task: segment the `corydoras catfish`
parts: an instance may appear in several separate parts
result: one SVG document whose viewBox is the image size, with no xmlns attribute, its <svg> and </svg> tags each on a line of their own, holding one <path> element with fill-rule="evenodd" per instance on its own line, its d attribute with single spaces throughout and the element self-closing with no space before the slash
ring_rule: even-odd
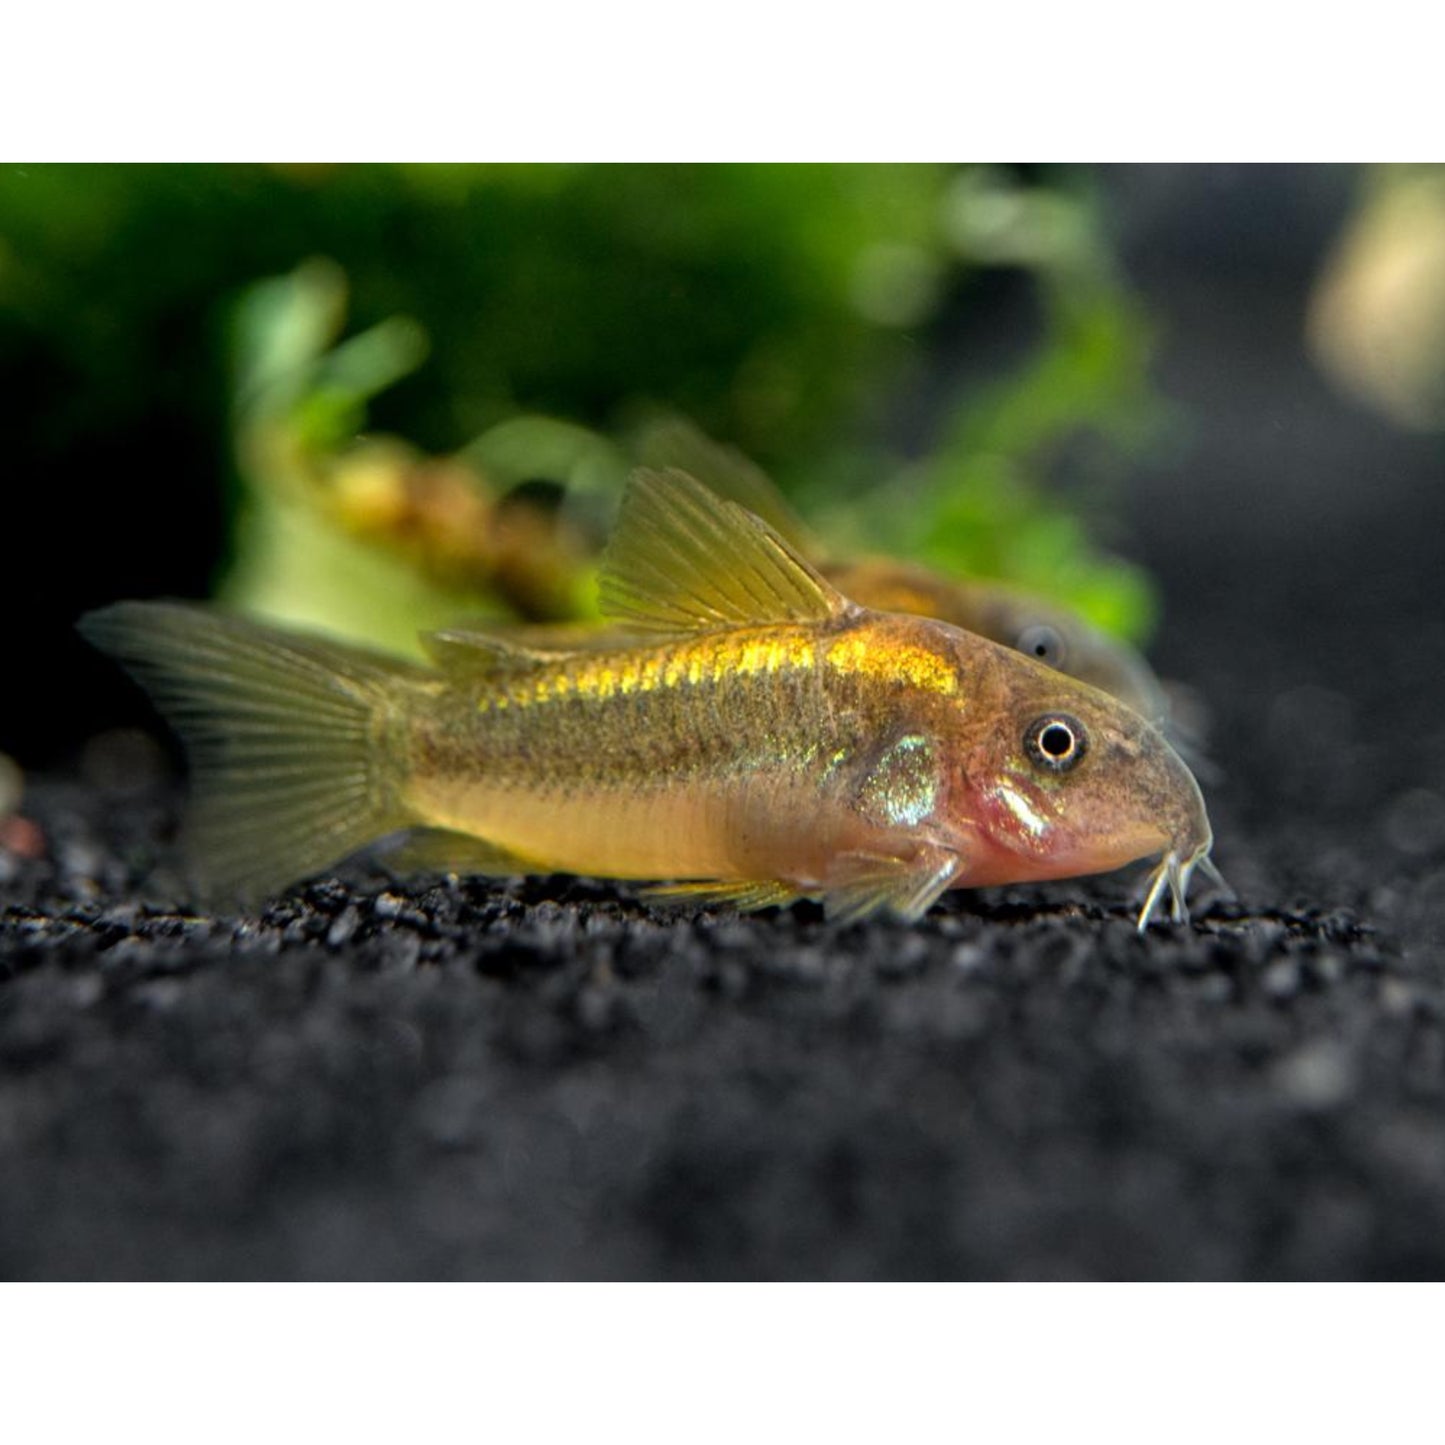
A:
<svg viewBox="0 0 1445 1445">
<path fill-rule="evenodd" d="M 916 919 L 948 888 L 1106 872 L 1144 856 L 1160 858 L 1138 921 L 1143 928 L 1166 887 L 1182 919 L 1190 871 L 1207 860 L 1212 836 L 1194 777 L 1154 726 L 1109 695 L 984 639 L 929 618 L 870 612 L 847 599 L 762 520 L 680 472 L 638 472 L 630 483 L 600 577 L 602 609 L 621 635 L 616 650 L 537 650 L 464 629 L 429 636 L 433 666 L 415 665 L 181 604 L 123 603 L 88 616 L 82 630 L 131 669 L 190 745 L 194 795 L 191 838 L 213 883 L 255 896 L 317 872 L 383 834 L 412 829 L 431 863 L 496 874 L 562 872 L 668 884 L 663 892 L 750 908 L 821 896 L 830 915 L 849 920 L 883 910 Z"/>
</svg>

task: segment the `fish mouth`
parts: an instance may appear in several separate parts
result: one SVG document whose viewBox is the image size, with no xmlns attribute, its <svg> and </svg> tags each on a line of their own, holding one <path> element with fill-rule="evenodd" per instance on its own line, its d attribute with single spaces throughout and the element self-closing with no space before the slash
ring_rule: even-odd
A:
<svg viewBox="0 0 1445 1445">
<path fill-rule="evenodd" d="M 1190 917 L 1187 896 L 1192 875 L 1197 869 L 1228 897 L 1233 897 L 1233 891 L 1210 858 L 1213 838 L 1207 838 L 1186 855 L 1177 848 L 1171 848 L 1163 854 L 1150 876 L 1137 920 L 1136 932 L 1144 933 L 1167 888 L 1169 894 L 1170 918 L 1176 924 L 1186 924 Z"/>
<path fill-rule="evenodd" d="M 1174 795 L 1172 807 L 1167 808 L 1163 839 L 1164 849 L 1148 879 L 1137 921 L 1137 931 L 1143 935 L 1167 888 L 1171 918 L 1177 926 L 1189 922 L 1188 890 L 1196 869 L 1226 894 L 1233 894 L 1210 857 L 1214 839 L 1197 781 L 1179 756 L 1161 739 L 1161 758 L 1166 779 Z"/>
</svg>

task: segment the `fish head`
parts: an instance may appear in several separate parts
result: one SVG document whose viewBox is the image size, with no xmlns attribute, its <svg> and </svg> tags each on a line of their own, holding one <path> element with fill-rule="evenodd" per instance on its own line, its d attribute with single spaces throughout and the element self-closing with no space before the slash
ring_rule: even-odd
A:
<svg viewBox="0 0 1445 1445">
<path fill-rule="evenodd" d="M 1190 870 L 1207 857 L 1213 837 L 1199 787 L 1187 766 L 1155 725 L 1107 693 L 988 644 L 974 646 L 976 672 L 992 673 L 992 684 L 984 689 L 970 745 L 961 752 L 957 797 L 975 826 L 973 882 L 1020 881 L 1108 872 L 1144 857 L 1162 858 L 1149 909 L 1167 882 L 1179 917 Z"/>
<path fill-rule="evenodd" d="M 1168 715 L 1168 702 L 1161 684 L 1138 650 L 1108 635 L 1067 609 L 1002 586 L 989 588 L 977 607 L 988 615 L 990 623 L 986 636 L 1112 696 L 1158 727 L 1163 725 Z"/>
</svg>

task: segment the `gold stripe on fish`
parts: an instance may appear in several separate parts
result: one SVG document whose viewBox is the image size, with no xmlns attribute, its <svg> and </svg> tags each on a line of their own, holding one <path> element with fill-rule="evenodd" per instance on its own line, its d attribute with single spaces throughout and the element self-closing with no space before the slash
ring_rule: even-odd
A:
<svg viewBox="0 0 1445 1445">
<path fill-rule="evenodd" d="M 827 664 L 836 672 L 867 677 L 877 681 L 904 684 L 945 695 L 954 695 L 958 690 L 957 670 L 949 661 L 932 650 L 916 645 L 892 641 L 882 645 L 859 633 L 852 633 L 839 639 L 828 649 Z"/>
<path fill-rule="evenodd" d="M 753 638 L 726 642 L 716 651 L 716 664 L 719 673 L 725 675 L 754 675 L 765 672 L 771 674 L 787 670 L 804 670 L 812 668 L 816 661 L 816 650 L 812 639 L 793 637 L 789 638 Z"/>
<path fill-rule="evenodd" d="M 656 656 L 611 658 L 577 662 L 533 675 L 525 674 L 479 700 L 479 711 L 505 708 L 512 704 L 525 707 L 573 697 L 600 700 L 738 677 L 812 669 L 817 663 L 817 647 L 812 637 L 794 635 L 777 637 L 711 638 Z"/>
</svg>

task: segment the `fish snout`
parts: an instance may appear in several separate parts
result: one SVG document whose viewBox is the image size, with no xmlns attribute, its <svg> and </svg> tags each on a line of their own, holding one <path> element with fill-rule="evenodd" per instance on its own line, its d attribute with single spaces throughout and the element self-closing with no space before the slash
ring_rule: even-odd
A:
<svg viewBox="0 0 1445 1445">
<path fill-rule="evenodd" d="M 1169 895 L 1171 920 L 1179 925 L 1189 922 L 1188 892 L 1193 872 L 1198 869 L 1228 893 L 1228 886 L 1211 860 L 1213 837 L 1201 799 L 1197 812 L 1190 817 L 1186 827 L 1176 832 L 1150 875 L 1137 921 L 1137 931 L 1144 932 L 1167 887 Z"/>
<path fill-rule="evenodd" d="M 1167 888 L 1170 902 L 1170 917 L 1177 923 L 1187 923 L 1189 916 L 1187 896 L 1191 878 L 1197 867 L 1222 885 L 1223 881 L 1210 861 L 1213 835 L 1202 794 L 1190 769 L 1167 742 L 1159 737 L 1154 757 L 1159 769 L 1155 803 L 1164 843 L 1158 862 L 1148 880 L 1137 924 L 1140 933 L 1145 929 Z"/>
</svg>

